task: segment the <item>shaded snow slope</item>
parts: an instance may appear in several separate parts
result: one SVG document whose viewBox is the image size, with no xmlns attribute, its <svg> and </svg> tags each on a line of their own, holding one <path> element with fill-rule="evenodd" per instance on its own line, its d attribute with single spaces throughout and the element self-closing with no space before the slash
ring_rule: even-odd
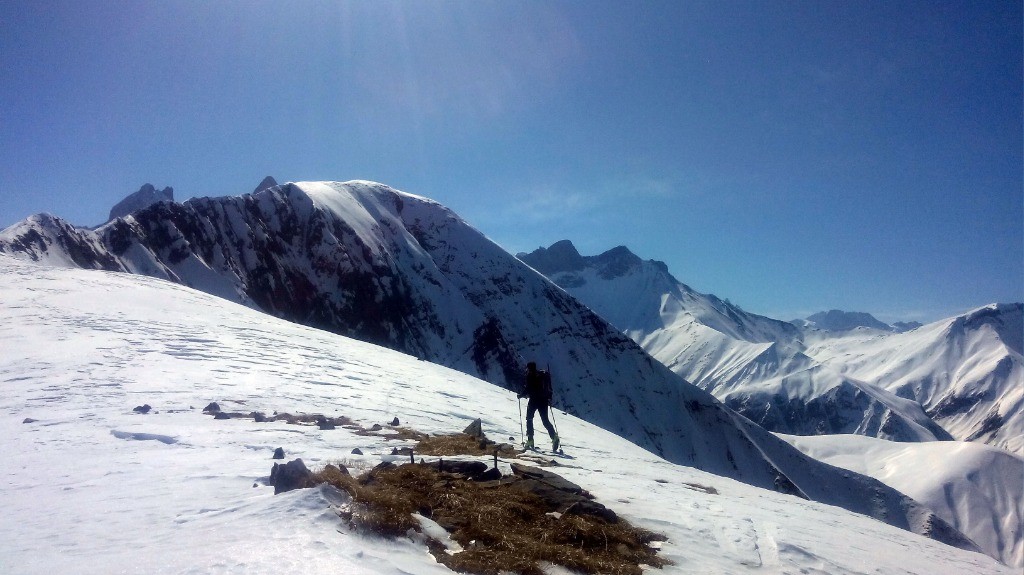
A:
<svg viewBox="0 0 1024 575">
<path fill-rule="evenodd" d="M 448 573 L 431 559 L 423 546 L 404 539 L 389 541 L 349 532 L 331 509 L 346 499 L 328 488 L 274 495 L 264 484 L 276 446 L 313 465 L 342 460 L 358 471 L 389 459 L 393 443 L 351 432 L 239 420 L 218 421 L 197 411 L 212 399 L 235 411 L 285 411 L 345 415 L 366 424 L 387 422 L 398 415 L 403 425 L 431 433 L 449 433 L 482 416 L 486 433 L 495 439 L 519 434 L 515 394 L 460 373 L 376 346 L 283 321 L 174 284 L 138 276 L 38 267 L 0 256 L 0 412 L 4 522 L 0 523 L 0 572 L 18 574 L 141 572 L 154 573 L 303 573 L 324 571 L 375 574 Z M 1012 573 L 984 555 L 958 549 L 841 509 L 758 488 L 665 461 L 575 417 L 559 412 L 557 418 L 571 461 L 557 471 L 585 487 L 627 520 L 669 536 L 661 554 L 676 563 L 663 573 L 739 573 L 757 569 L 775 573 Z M 838 476 L 829 476 L 819 488 L 845 489 Z M 133 414 L 132 408 L 146 402 L 155 408 L 149 415 Z M 366 455 L 350 454 L 358 446 Z"/>
<path fill-rule="evenodd" d="M 782 436 L 805 453 L 830 464 L 874 477 L 919 501 L 971 538 L 988 554 L 1011 566 L 1024 567 L 1024 460 L 997 448 L 969 442 L 934 442 L 922 444 L 895 443 L 861 436 L 839 435 L 811 437 Z"/>
<path fill-rule="evenodd" d="M 792 324 L 749 313 L 712 295 L 702 294 L 676 280 L 661 262 L 645 261 L 621 246 L 597 256 L 581 257 L 569 241 L 563 241 L 518 257 L 550 278 L 640 344 L 649 353 L 682 377 L 709 391 L 737 411 L 770 430 L 797 434 L 858 433 L 902 441 L 927 441 L 952 437 L 929 418 L 920 405 L 815 361 L 806 354 L 801 332 Z"/>
</svg>

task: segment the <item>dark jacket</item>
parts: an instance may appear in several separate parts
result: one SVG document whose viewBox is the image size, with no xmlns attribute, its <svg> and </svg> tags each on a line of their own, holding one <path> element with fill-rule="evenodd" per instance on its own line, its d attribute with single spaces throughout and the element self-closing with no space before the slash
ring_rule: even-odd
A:
<svg viewBox="0 0 1024 575">
<path fill-rule="evenodd" d="M 528 371 L 525 380 L 525 386 L 521 397 L 529 397 L 532 403 L 539 403 L 548 404 L 551 398 L 550 377 L 546 372 L 538 370 L 532 372 Z"/>
</svg>

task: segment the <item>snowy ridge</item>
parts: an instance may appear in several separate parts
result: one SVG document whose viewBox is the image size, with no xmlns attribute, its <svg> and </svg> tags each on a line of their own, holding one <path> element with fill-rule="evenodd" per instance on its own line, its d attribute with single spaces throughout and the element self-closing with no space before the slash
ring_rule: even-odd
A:
<svg viewBox="0 0 1024 575">
<path fill-rule="evenodd" d="M 159 203 L 93 231 L 76 230 L 79 241 L 98 242 L 110 259 L 87 266 L 144 274 L 183 283 L 289 320 L 384 345 L 506 387 L 517 387 L 527 360 L 553 367 L 557 390 L 554 404 L 671 461 L 771 489 L 804 495 L 965 546 L 960 535 L 933 528 L 917 518 L 928 515 L 913 502 L 875 481 L 821 465 L 728 409 L 708 393 L 690 385 L 645 353 L 639 346 L 531 268 L 523 264 L 438 203 L 367 181 L 289 183 L 246 196 L 196 199 L 181 204 Z M 21 228 L 0 232 L 0 250 L 35 260 L 38 252 L 17 250 L 27 232 Z"/>
<path fill-rule="evenodd" d="M 1013 567 L 1024 567 L 1024 460 L 1000 449 L 969 442 L 894 443 L 861 436 L 839 435 L 807 437 L 782 436 L 805 453 L 825 462 L 879 479 L 927 506 L 949 523 L 970 537 L 988 554 Z"/>
<path fill-rule="evenodd" d="M 747 312 L 712 295 L 701 294 L 672 277 L 662 263 L 642 260 L 621 246 L 598 256 L 581 257 L 567 240 L 517 257 L 529 264 L 542 267 L 551 279 L 612 323 L 677 374 L 712 393 L 745 416 L 770 430 L 798 434 L 837 433 L 861 433 L 901 441 L 927 441 L 952 437 L 930 419 L 921 406 L 822 365 L 807 355 L 801 332 L 794 325 Z"/>
<path fill-rule="evenodd" d="M 519 433 L 515 395 L 472 377 L 376 346 L 282 321 L 181 286 L 140 276 L 40 267 L 0 256 L 0 379 L 6 388 L 0 403 L 4 459 L 0 468 L 6 487 L 0 494 L 7 521 L 0 524 L 0 571 L 7 573 L 107 573 L 123 569 L 151 573 L 211 572 L 304 573 L 329 569 L 370 574 L 445 573 L 416 542 L 365 537 L 346 529 L 331 509 L 346 497 L 329 489 L 302 490 L 276 496 L 263 484 L 277 446 L 315 466 L 342 459 L 359 471 L 389 459 L 393 443 L 341 429 L 331 431 L 247 420 L 218 421 L 197 411 L 206 401 L 217 400 L 242 410 L 341 413 L 368 424 L 401 416 L 402 424 L 429 433 L 449 433 L 482 416 L 486 434 L 499 438 Z M 1014 572 L 984 555 L 958 549 L 837 508 L 754 487 L 663 460 L 573 416 L 557 414 L 573 463 L 557 471 L 582 485 L 633 523 L 668 535 L 661 554 L 674 562 L 663 573 L 737 573 L 759 568 L 772 572 L 990 574 Z M 844 490 L 831 474 L 819 488 Z M 132 413 L 132 405 L 153 404 L 150 415 Z M 367 455 L 349 455 L 358 446 Z"/>
<path fill-rule="evenodd" d="M 912 398 L 925 407 L 929 415 L 958 439 L 981 442 L 999 447 L 1019 455 L 1024 452 L 1024 357 L 1021 352 L 1024 335 L 1024 304 L 990 304 L 957 317 L 936 322 L 908 332 L 883 336 L 870 334 L 852 335 L 842 338 L 824 338 L 809 344 L 808 353 L 824 364 L 849 376 L 872 382 L 877 386 L 902 397 Z"/>
</svg>

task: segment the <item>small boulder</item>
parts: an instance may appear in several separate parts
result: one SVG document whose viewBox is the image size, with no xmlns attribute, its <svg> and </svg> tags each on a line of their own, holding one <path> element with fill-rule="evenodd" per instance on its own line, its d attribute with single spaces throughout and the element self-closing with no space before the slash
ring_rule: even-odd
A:
<svg viewBox="0 0 1024 575">
<path fill-rule="evenodd" d="M 475 478 L 487 472 L 488 468 L 487 464 L 481 461 L 447 461 L 439 460 L 438 465 L 439 471 L 459 474 L 471 478 Z"/>
<path fill-rule="evenodd" d="M 320 430 L 335 430 L 336 426 L 332 420 L 327 418 L 320 418 L 317 422 L 318 426 Z"/>
<path fill-rule="evenodd" d="M 133 410 L 134 412 L 143 414 L 147 414 L 152 409 L 150 405 L 149 404 L 145 404 L 140 406 L 136 406 Z"/>
<path fill-rule="evenodd" d="M 488 481 L 495 481 L 501 479 L 502 475 L 500 470 L 494 467 L 492 467 L 481 474 L 477 475 L 472 478 L 475 481 L 483 482 Z"/>
<path fill-rule="evenodd" d="M 463 430 L 463 433 L 472 437 L 480 439 L 484 439 L 485 438 L 484 434 L 482 430 L 482 421 L 479 417 Z"/>
<path fill-rule="evenodd" d="M 218 420 L 231 419 L 231 417 L 228 413 L 224 412 L 219 412 L 219 411 L 215 414 L 214 418 Z"/>
<path fill-rule="evenodd" d="M 566 515 L 589 515 L 598 517 L 609 523 L 617 523 L 618 519 L 615 512 L 601 504 L 591 500 L 581 500 L 573 503 L 562 512 Z"/>
<path fill-rule="evenodd" d="M 398 417 L 396 416 L 389 425 L 394 426 L 396 427 L 400 425 L 400 422 Z"/>
<path fill-rule="evenodd" d="M 218 413 L 221 409 L 217 402 L 210 402 L 203 410 L 204 413 Z"/>
<path fill-rule="evenodd" d="M 255 422 L 260 423 L 267 422 L 268 420 L 265 414 L 261 412 L 252 412 L 252 416 Z"/>
<path fill-rule="evenodd" d="M 324 475 L 335 473 L 343 475 L 350 475 L 350 473 L 346 466 L 340 463 L 336 465 L 334 464 L 327 464 L 324 468 Z"/>
<path fill-rule="evenodd" d="M 356 455 L 363 455 L 363 452 L 358 448 L 354 448 L 351 453 L 351 454 Z"/>
<path fill-rule="evenodd" d="M 23 424 L 28 424 L 36 422 L 38 420 L 31 418 L 26 418 L 23 420 Z"/>
<path fill-rule="evenodd" d="M 281 493 L 296 489 L 303 488 L 307 486 L 312 475 L 301 459 L 296 459 L 284 464 L 275 463 L 272 469 L 269 480 L 269 484 L 274 486 L 275 490 L 275 495 Z"/>
<path fill-rule="evenodd" d="M 275 449 L 272 459 L 284 459 L 285 455 L 284 451 L 282 447 L 279 447 Z"/>
</svg>

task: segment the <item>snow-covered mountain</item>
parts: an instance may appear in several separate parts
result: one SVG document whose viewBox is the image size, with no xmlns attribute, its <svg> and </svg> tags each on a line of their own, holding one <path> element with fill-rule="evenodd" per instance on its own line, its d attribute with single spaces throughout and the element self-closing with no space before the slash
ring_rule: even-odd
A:
<svg viewBox="0 0 1024 575">
<path fill-rule="evenodd" d="M 878 387 L 808 355 L 803 332 L 794 325 L 747 312 L 713 295 L 699 293 L 674 278 L 662 262 L 643 260 L 621 245 L 598 256 L 582 257 L 569 241 L 560 241 L 549 248 L 518 254 L 519 258 L 547 276 L 644 347 L 650 354 L 692 383 L 710 391 L 728 405 L 769 430 L 795 434 L 856 433 L 903 441 L 950 439 L 950 435 L 928 417 L 919 404 Z"/>
<path fill-rule="evenodd" d="M 283 185 L 240 197 L 194 199 L 183 203 L 159 203 L 92 231 L 74 228 L 51 216 L 34 217 L 0 233 L 0 252 L 59 265 L 129 272 L 175 281 L 293 321 L 378 343 L 507 387 L 517 385 L 527 359 L 551 365 L 556 383 L 556 405 L 667 459 L 754 485 L 796 494 L 877 517 L 895 525 L 955 542 L 960 536 L 904 496 L 875 481 L 849 475 L 814 460 L 729 409 L 707 393 L 683 381 L 608 323 L 436 202 L 368 182 L 309 182 Z"/>
<path fill-rule="evenodd" d="M 367 425 L 400 417 L 402 425 L 428 433 L 452 433 L 479 416 L 490 437 L 519 435 L 515 395 L 466 375 L 373 345 L 287 322 L 178 285 L 141 276 L 36 266 L 0 255 L 0 412 L 1 477 L 0 572 L 16 574 L 141 572 L 152 573 L 305 573 L 323 570 L 370 574 L 447 573 L 415 539 L 367 537 L 348 529 L 334 511 L 346 496 L 326 487 L 276 495 L 264 484 L 276 446 L 314 466 L 342 460 L 356 471 L 405 456 L 389 455 L 396 442 L 342 428 L 331 430 L 246 419 L 218 420 L 198 412 L 209 400 L 241 411 L 341 414 Z M 584 487 L 630 522 L 668 535 L 660 554 L 673 562 L 663 573 L 822 572 L 839 575 L 859 573 L 990 574 L 1015 572 L 984 555 L 954 548 L 848 511 L 751 486 L 666 461 L 571 415 L 557 414 L 572 462 L 555 470 Z M 885 506 L 892 492 L 874 487 L 879 507 L 931 525 L 934 538 L 943 525 L 907 498 L 898 506 Z M 864 481 L 856 473 L 845 472 L 819 477 L 821 488 L 850 496 L 849 481 Z M 133 413 L 133 405 L 152 404 L 150 414 Z M 719 438 L 716 447 L 724 450 L 728 438 Z"/>
<path fill-rule="evenodd" d="M 807 352 L 823 365 L 841 371 L 847 376 L 873 382 L 877 386 L 897 395 L 915 400 L 924 406 L 930 416 L 958 439 L 981 442 L 1008 450 L 1018 455 L 1024 454 L 1024 357 L 1021 349 L 1024 330 L 1024 305 L 1016 303 L 984 306 L 962 315 L 932 323 L 907 333 L 881 335 L 855 332 L 841 338 L 807 338 Z"/>
<path fill-rule="evenodd" d="M 829 436 L 782 436 L 805 453 L 828 463 L 876 478 L 923 503 L 972 539 L 988 554 L 1011 566 L 1024 568 L 1024 459 L 997 448 L 970 442 L 897 443 L 855 435 L 833 435 Z"/>
</svg>

